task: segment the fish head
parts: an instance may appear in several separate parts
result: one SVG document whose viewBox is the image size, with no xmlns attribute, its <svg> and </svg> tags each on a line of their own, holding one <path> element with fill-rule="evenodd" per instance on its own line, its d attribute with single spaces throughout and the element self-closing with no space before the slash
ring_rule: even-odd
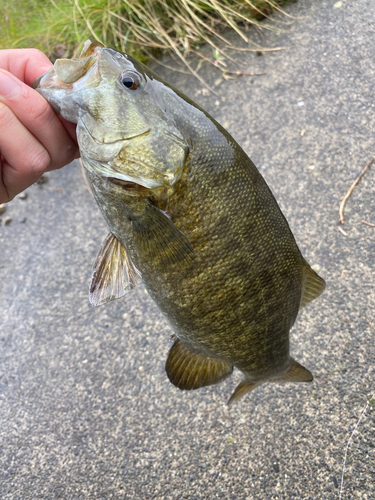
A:
<svg viewBox="0 0 375 500">
<path fill-rule="evenodd" d="M 181 177 L 189 150 L 189 144 L 177 124 L 173 107 L 173 90 L 165 85 L 150 69 L 132 57 L 87 39 L 79 59 L 58 59 L 50 70 L 35 81 L 33 87 L 66 119 L 77 124 L 77 137 L 81 155 L 85 168 L 94 174 L 124 182 L 133 183 L 147 189 L 171 189 Z"/>
</svg>

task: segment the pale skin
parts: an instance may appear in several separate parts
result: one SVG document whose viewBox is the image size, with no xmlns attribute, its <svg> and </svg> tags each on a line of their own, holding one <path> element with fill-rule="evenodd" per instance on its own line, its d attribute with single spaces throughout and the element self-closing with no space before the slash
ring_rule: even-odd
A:
<svg viewBox="0 0 375 500">
<path fill-rule="evenodd" d="M 0 51 L 0 204 L 11 200 L 18 194 L 37 181 L 45 172 L 63 167 L 79 156 L 74 124 L 68 122 L 58 115 L 54 111 L 44 98 L 31 88 L 33 81 L 48 70 L 52 65 L 48 58 L 41 52 L 35 49 L 10 49 Z"/>
</svg>

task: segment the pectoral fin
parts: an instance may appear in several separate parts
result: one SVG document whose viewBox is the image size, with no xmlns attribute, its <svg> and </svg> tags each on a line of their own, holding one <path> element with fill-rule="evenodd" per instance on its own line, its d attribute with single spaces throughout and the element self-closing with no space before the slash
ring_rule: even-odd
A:
<svg viewBox="0 0 375 500">
<path fill-rule="evenodd" d="M 137 244 L 146 258 L 155 265 L 161 265 L 176 264 L 183 266 L 191 264 L 194 260 L 194 251 L 186 236 L 182 233 L 165 213 L 150 202 L 148 202 L 142 215 L 132 220 L 132 226 Z"/>
<path fill-rule="evenodd" d="M 326 285 L 324 280 L 314 271 L 306 261 L 304 261 L 304 270 L 303 291 L 300 305 L 300 309 L 319 296 L 324 290 Z"/>
<path fill-rule="evenodd" d="M 229 362 L 210 358 L 198 353 L 192 351 L 187 347 L 177 338 L 169 352 L 166 364 L 166 370 L 169 380 L 177 387 L 182 390 L 190 390 L 197 389 L 201 387 L 216 384 L 223 380 L 231 374 L 233 370 L 233 366 Z"/>
<path fill-rule="evenodd" d="M 141 281 L 141 275 L 130 260 L 124 247 L 113 234 L 109 233 L 102 246 L 94 264 L 94 270 L 89 292 L 89 297 L 90 303 L 94 306 L 100 305 L 112 300 L 119 298 L 125 295 Z"/>
</svg>

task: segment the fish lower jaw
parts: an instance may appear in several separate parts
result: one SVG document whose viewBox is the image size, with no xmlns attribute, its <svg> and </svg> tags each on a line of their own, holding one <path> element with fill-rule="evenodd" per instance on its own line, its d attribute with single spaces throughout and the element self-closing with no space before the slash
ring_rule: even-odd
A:
<svg viewBox="0 0 375 500">
<path fill-rule="evenodd" d="M 101 177 L 119 185 L 126 183 L 139 186 L 148 189 L 154 189 L 165 186 L 161 182 L 146 178 L 130 175 L 120 171 L 115 168 L 108 163 L 92 159 L 88 155 L 83 155 L 81 150 L 81 156 L 84 160 L 84 167 L 93 174 Z"/>
</svg>

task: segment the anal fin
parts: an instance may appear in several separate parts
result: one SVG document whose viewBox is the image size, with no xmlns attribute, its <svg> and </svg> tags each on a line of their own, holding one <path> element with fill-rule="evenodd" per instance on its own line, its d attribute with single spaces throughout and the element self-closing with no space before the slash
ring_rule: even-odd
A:
<svg viewBox="0 0 375 500">
<path fill-rule="evenodd" d="M 191 390 L 221 382 L 232 373 L 233 367 L 231 363 L 227 361 L 210 358 L 199 353 L 193 352 L 178 339 L 176 339 L 169 352 L 166 364 L 166 373 L 171 383 L 182 390 Z"/>
</svg>

